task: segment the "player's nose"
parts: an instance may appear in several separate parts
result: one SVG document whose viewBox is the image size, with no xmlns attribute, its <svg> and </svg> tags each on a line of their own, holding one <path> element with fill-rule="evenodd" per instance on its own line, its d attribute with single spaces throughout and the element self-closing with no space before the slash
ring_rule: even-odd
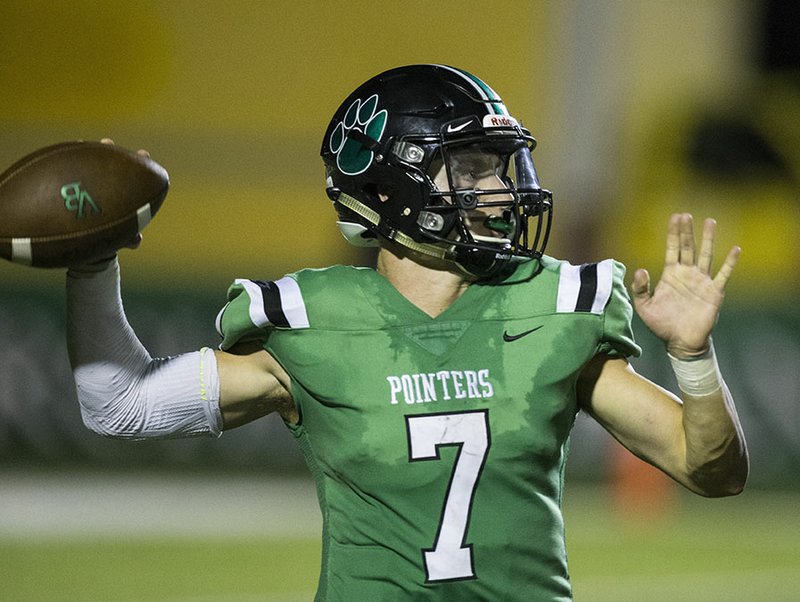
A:
<svg viewBox="0 0 800 602">
<path fill-rule="evenodd" d="M 483 178 L 476 184 L 476 189 L 486 191 L 492 191 L 491 194 L 484 195 L 483 201 L 495 202 L 502 201 L 509 201 L 513 200 L 513 195 L 509 192 L 504 192 L 509 190 L 508 184 L 500 177 L 496 175 L 491 175 Z"/>
</svg>

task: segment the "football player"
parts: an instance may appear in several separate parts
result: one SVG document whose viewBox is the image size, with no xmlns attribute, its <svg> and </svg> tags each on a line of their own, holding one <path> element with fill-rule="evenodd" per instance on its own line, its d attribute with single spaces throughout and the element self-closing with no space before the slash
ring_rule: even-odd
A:
<svg viewBox="0 0 800 602">
<path fill-rule="evenodd" d="M 69 347 L 84 422 L 100 434 L 123 438 L 213 436 L 276 411 L 301 447 L 316 484 L 324 523 L 318 600 L 571 600 L 561 505 L 567 439 L 579 410 L 591 415 L 631 451 L 701 496 L 726 496 L 741 492 L 749 469 L 745 443 L 731 396 L 719 371 L 710 335 L 740 249 L 731 249 L 716 275 L 712 271 L 715 222 L 706 219 L 698 249 L 689 214 L 673 215 L 667 227 L 666 260 L 662 278 L 652 292 L 646 270 L 633 274 L 633 303 L 623 284 L 624 267 L 611 259 L 577 266 L 545 256 L 553 209 L 553 195 L 540 185 L 531 155 L 536 141 L 485 82 L 465 71 L 442 65 L 411 65 L 382 72 L 357 88 L 337 109 L 322 140 L 328 195 L 338 213 L 341 232 L 353 244 L 378 247 L 377 269 L 342 266 L 302 271 L 270 281 L 235 280 L 217 320 L 221 347 L 154 360 L 129 327 L 121 305 L 117 260 L 71 269 L 68 274 Z M 633 308 L 665 345 L 680 388 L 677 396 L 636 374 L 626 359 L 641 353 L 630 330 Z"/>
</svg>

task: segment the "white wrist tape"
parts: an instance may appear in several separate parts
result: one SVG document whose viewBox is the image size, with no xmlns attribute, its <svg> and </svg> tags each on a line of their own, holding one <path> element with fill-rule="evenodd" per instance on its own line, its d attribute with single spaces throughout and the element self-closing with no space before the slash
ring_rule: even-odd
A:
<svg viewBox="0 0 800 602">
<path fill-rule="evenodd" d="M 679 387 L 682 392 L 695 397 L 700 397 L 714 393 L 721 388 L 723 381 L 718 365 L 713 345 L 713 342 L 705 354 L 697 358 L 689 360 L 679 359 L 667 353 Z"/>
<path fill-rule="evenodd" d="M 130 439 L 173 438 L 220 434 L 222 423 L 219 407 L 219 381 L 214 353 L 208 348 L 170 358 L 153 359 L 137 338 L 125 316 L 120 296 L 118 263 L 115 259 L 104 269 L 95 273 L 67 273 L 67 341 L 83 420 L 87 427 L 102 435 Z"/>
</svg>

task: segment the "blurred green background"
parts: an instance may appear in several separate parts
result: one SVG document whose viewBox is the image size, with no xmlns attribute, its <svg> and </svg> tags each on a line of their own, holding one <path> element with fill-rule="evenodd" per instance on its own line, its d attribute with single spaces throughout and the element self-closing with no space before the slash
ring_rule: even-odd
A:
<svg viewBox="0 0 800 602">
<path fill-rule="evenodd" d="M 800 68 L 797 7 L 773 0 L 571 0 L 351 2 L 197 1 L 6 0 L 0 4 L 0 170 L 41 146 L 65 140 L 111 137 L 121 146 L 146 149 L 171 172 L 171 191 L 139 250 L 122 252 L 124 292 L 129 318 L 153 355 L 169 355 L 218 342 L 212 324 L 232 278 L 273 278 L 300 268 L 372 261 L 346 245 L 334 226 L 335 214 L 326 198 L 319 148 L 326 123 L 342 99 L 365 79 L 386 68 L 414 62 L 452 63 L 486 79 L 539 141 L 535 157 L 542 183 L 556 193 L 555 225 L 548 253 L 578 263 L 612 256 L 659 276 L 667 217 L 675 210 L 718 219 L 721 257 L 733 243 L 744 247 L 715 336 L 721 363 L 740 410 L 752 457 L 751 487 L 738 499 L 710 501 L 690 498 L 621 450 L 595 424 L 580 416 L 573 438 L 566 506 L 576 592 L 583 600 L 759 600 L 800 599 L 800 310 L 797 303 L 800 233 Z M 308 599 L 316 578 L 318 513 L 311 502 L 278 523 L 313 525 L 309 532 L 270 527 L 270 503 L 295 508 L 297 503 L 265 495 L 309 484 L 299 453 L 279 421 L 268 418 L 214 440 L 126 444 L 97 438 L 81 426 L 64 345 L 63 273 L 1 263 L 0 268 L 0 510 L 0 558 L 10 599 L 143 600 Z M 194 538 L 180 538 L 179 517 L 159 523 L 158 533 L 139 531 L 163 510 L 158 497 L 173 488 L 186 494 L 195 517 L 234 515 L 242 504 L 266 508 L 231 524 L 211 522 Z M 637 320 L 635 327 L 646 352 L 635 368 L 668 387 L 675 387 L 663 351 Z M 237 494 L 220 501 L 210 493 L 219 480 Z M 92 531 L 98 513 L 117 517 L 106 530 Z M 149 583 L 120 571 L 132 561 Z"/>
</svg>

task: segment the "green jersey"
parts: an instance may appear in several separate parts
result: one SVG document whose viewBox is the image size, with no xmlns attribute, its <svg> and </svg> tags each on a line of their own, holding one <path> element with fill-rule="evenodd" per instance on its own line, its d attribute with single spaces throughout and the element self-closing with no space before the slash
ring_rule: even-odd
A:
<svg viewBox="0 0 800 602">
<path fill-rule="evenodd" d="M 241 341 L 260 340 L 291 377 L 291 393 L 301 418 L 297 425 L 288 425 L 300 445 L 315 481 L 323 519 L 323 554 L 317 600 L 571 600 L 561 507 L 563 474 L 569 434 L 577 413 L 576 384 L 581 368 L 598 353 L 620 356 L 639 355 L 631 333 L 632 308 L 623 284 L 624 266 L 611 260 L 579 266 L 546 258 L 520 265 L 510 277 L 498 282 L 472 285 L 444 312 L 433 319 L 403 297 L 388 281 L 372 269 L 337 266 L 320 270 L 304 270 L 273 282 L 237 280 L 217 321 L 224 350 Z"/>
</svg>

